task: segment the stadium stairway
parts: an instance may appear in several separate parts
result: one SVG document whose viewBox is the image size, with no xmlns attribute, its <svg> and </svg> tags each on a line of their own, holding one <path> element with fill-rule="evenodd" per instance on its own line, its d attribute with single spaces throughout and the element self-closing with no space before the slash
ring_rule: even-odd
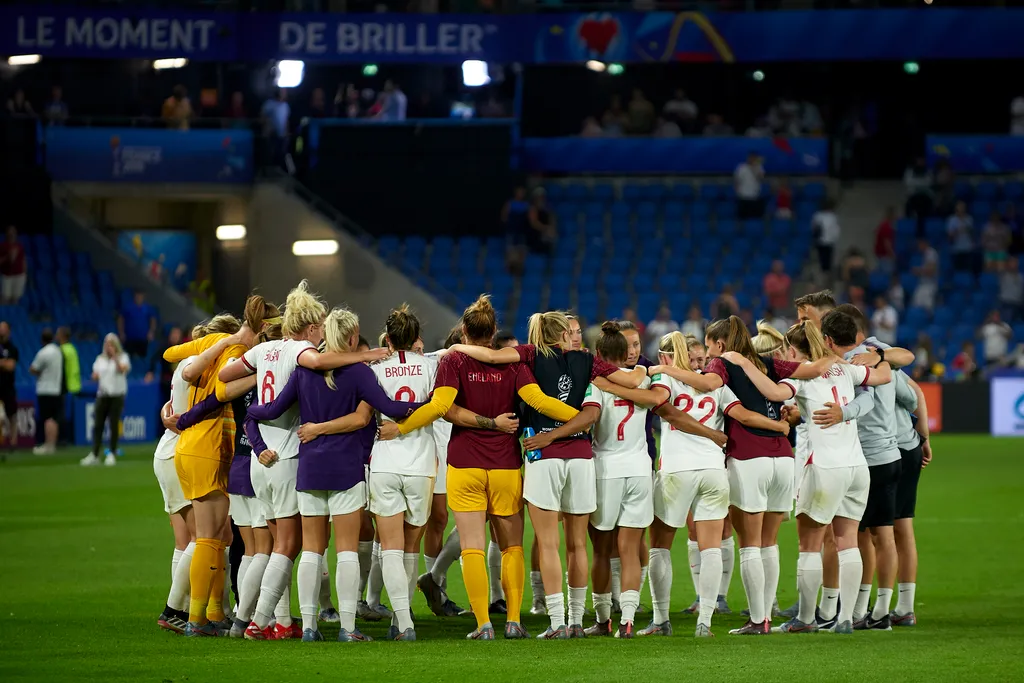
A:
<svg viewBox="0 0 1024 683">
<path fill-rule="evenodd" d="M 898 181 L 858 181 L 853 186 L 843 189 L 842 200 L 836 212 L 842 231 L 835 255 L 835 261 L 837 272 L 843 256 L 849 248 L 855 247 L 863 253 L 870 263 L 874 263 L 874 241 L 876 229 L 883 219 L 887 207 L 892 206 L 901 214 L 906 199 L 903 184 Z"/>
</svg>

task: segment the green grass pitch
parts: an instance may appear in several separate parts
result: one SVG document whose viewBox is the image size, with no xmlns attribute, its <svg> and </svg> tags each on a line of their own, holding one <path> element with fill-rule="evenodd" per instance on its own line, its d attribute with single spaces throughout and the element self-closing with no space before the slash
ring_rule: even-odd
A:
<svg viewBox="0 0 1024 683">
<path fill-rule="evenodd" d="M 76 463 L 85 450 L 64 451 L 50 459 L 17 454 L 0 467 L 0 681 L 356 681 L 587 681 L 663 680 L 776 681 L 890 680 L 895 681 L 984 681 L 1024 679 L 1024 441 L 983 436 L 938 436 L 934 442 L 935 461 L 922 475 L 917 522 L 920 562 L 917 597 L 918 628 L 838 637 L 824 634 L 743 638 L 729 637 L 726 629 L 740 625 L 741 617 L 715 618 L 713 641 L 693 641 L 694 618 L 678 614 L 693 598 L 684 541 L 674 550 L 673 622 L 676 636 L 626 642 L 606 638 L 555 642 L 466 642 L 462 637 L 473 628 L 473 618 L 440 619 L 430 615 L 421 594 L 414 597 L 419 642 L 354 645 L 331 642 L 337 627 L 323 629 L 329 642 L 306 644 L 297 641 L 260 643 L 223 639 L 187 639 L 161 631 L 155 624 L 168 590 L 172 538 L 153 473 L 150 446 L 130 448 L 116 468 L 82 468 Z M 786 523 L 781 541 L 783 568 L 779 597 L 784 606 L 795 600 L 795 525 Z M 729 600 L 737 612 L 746 605 L 737 567 Z M 457 563 L 449 578 L 452 599 L 466 605 Z M 547 619 L 526 616 L 525 625 L 534 635 L 542 630 Z M 383 636 L 386 624 L 360 624 L 369 636 Z"/>
</svg>

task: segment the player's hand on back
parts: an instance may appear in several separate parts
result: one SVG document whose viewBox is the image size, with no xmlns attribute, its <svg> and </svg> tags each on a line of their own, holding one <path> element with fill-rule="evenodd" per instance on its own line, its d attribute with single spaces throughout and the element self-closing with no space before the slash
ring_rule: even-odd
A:
<svg viewBox="0 0 1024 683">
<path fill-rule="evenodd" d="M 792 426 L 795 426 L 799 424 L 802 418 L 799 407 L 795 405 L 783 405 L 781 415 L 784 420 Z"/>
<path fill-rule="evenodd" d="M 505 433 L 514 434 L 519 430 L 519 421 L 515 413 L 505 413 L 496 417 L 495 420 L 496 429 Z"/>
<path fill-rule="evenodd" d="M 396 438 L 401 434 L 396 423 L 391 421 L 386 420 L 380 425 L 378 439 L 380 441 L 392 440 Z"/>
<path fill-rule="evenodd" d="M 748 359 L 738 352 L 728 351 L 721 355 L 722 359 L 736 365 L 743 367 L 749 363 Z"/>
<path fill-rule="evenodd" d="M 881 358 L 876 352 L 866 352 L 855 355 L 850 360 L 850 362 L 855 365 L 872 368 L 878 365 L 881 359 Z"/>
<path fill-rule="evenodd" d="M 385 347 L 365 351 L 369 358 L 368 362 L 378 362 L 387 359 L 392 353 L 390 349 Z"/>
<path fill-rule="evenodd" d="M 836 425 L 843 421 L 843 416 L 842 409 L 837 403 L 828 402 L 825 409 L 814 411 L 812 418 L 815 424 L 823 428 L 827 428 Z"/>
<path fill-rule="evenodd" d="M 722 448 L 726 446 L 728 439 L 727 435 L 723 432 L 715 429 L 711 438 L 716 445 Z"/>
<path fill-rule="evenodd" d="M 321 431 L 322 426 L 321 423 L 304 423 L 298 428 L 297 433 L 301 443 L 308 443 L 314 440 L 323 433 Z"/>
<path fill-rule="evenodd" d="M 532 437 L 524 440 L 523 444 L 525 451 L 542 450 L 552 443 L 552 439 L 549 432 L 541 432 Z"/>
</svg>

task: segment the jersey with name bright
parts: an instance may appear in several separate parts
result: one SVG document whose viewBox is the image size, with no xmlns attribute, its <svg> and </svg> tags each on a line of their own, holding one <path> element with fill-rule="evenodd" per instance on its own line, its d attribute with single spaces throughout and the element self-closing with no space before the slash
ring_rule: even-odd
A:
<svg viewBox="0 0 1024 683">
<path fill-rule="evenodd" d="M 249 369 L 255 371 L 257 377 L 256 386 L 259 405 L 269 404 L 283 390 L 296 367 L 299 355 L 307 351 L 317 352 L 310 341 L 300 341 L 289 339 L 281 339 L 268 341 L 257 345 L 245 353 L 242 359 Z M 300 423 L 298 404 L 296 402 L 278 419 L 259 424 L 260 432 L 269 450 L 275 451 L 281 460 L 297 457 L 300 442 L 296 432 Z"/>
<path fill-rule="evenodd" d="M 447 449 L 452 433 L 452 424 L 444 418 L 440 418 L 430 425 L 434 434 L 435 450 L 438 462 L 447 461 Z M 435 363 L 435 371 L 437 365 L 444 356 L 447 350 L 438 350 L 440 351 L 429 352 L 424 354 L 427 358 Z"/>
<path fill-rule="evenodd" d="M 594 426 L 592 447 L 597 478 L 604 479 L 643 476 L 651 476 L 651 461 L 647 450 L 646 427 L 647 407 L 638 405 L 605 392 L 591 384 L 582 404 L 583 408 L 594 406 L 600 409 L 600 417 Z M 649 378 L 645 378 L 639 388 L 646 389 L 651 383 Z"/>
<path fill-rule="evenodd" d="M 652 388 L 659 387 L 668 391 L 670 404 L 712 430 L 724 431 L 726 412 L 741 402 L 726 384 L 708 393 L 703 393 L 684 383 L 666 374 L 657 374 L 652 379 Z M 707 438 L 678 430 L 662 419 L 661 434 L 661 457 L 659 470 L 668 473 L 709 469 L 725 469 L 725 455 L 723 449 Z"/>
<path fill-rule="evenodd" d="M 420 476 L 435 476 L 437 463 L 433 430 L 433 424 L 388 441 L 379 441 L 374 444 L 370 462 L 370 472 Z M 422 355 L 408 351 L 398 351 L 388 358 L 370 366 L 388 397 L 398 401 L 420 402 L 427 401 L 433 388 L 436 372 L 436 362 Z"/>
<path fill-rule="evenodd" d="M 172 374 L 170 398 L 173 414 L 180 415 L 189 410 L 189 384 L 182 377 L 184 369 L 195 360 L 197 356 L 192 356 L 179 363 Z M 154 455 L 155 459 L 166 460 L 174 457 L 179 434 L 167 429 L 162 436 L 156 448 Z"/>
<path fill-rule="evenodd" d="M 856 386 L 865 386 L 871 371 L 866 367 L 836 363 L 819 376 L 809 380 L 784 379 L 780 383 L 792 388 L 805 421 L 810 448 L 809 462 L 821 468 L 828 469 L 867 465 L 861 446 L 856 420 L 842 421 L 825 429 L 809 419 L 814 411 L 826 409 L 826 402 L 844 406 L 853 400 Z"/>
</svg>

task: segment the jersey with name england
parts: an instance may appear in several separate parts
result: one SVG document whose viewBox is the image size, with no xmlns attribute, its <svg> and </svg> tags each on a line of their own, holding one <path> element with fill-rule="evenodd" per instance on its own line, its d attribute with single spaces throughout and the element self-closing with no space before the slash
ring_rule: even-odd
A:
<svg viewBox="0 0 1024 683">
<path fill-rule="evenodd" d="M 182 375 L 185 368 L 189 366 L 198 356 L 192 356 L 180 362 L 175 369 L 172 376 L 170 398 L 173 414 L 182 415 L 190 409 L 189 398 L 189 383 L 185 381 Z M 163 460 L 170 459 L 174 457 L 179 434 L 167 429 L 162 436 L 156 448 L 154 458 Z"/>
<path fill-rule="evenodd" d="M 370 463 L 370 472 L 391 473 L 416 476 L 432 476 L 436 474 L 437 461 L 432 424 L 388 441 L 378 441 L 373 447 Z M 433 389 L 437 366 L 435 361 L 420 354 L 409 351 L 398 351 L 386 359 L 370 366 L 388 397 L 398 401 L 420 402 L 427 401 Z"/>
<path fill-rule="evenodd" d="M 298 364 L 298 357 L 305 352 L 317 353 L 312 343 L 304 340 L 281 339 L 268 341 L 255 346 L 245 353 L 242 360 L 248 368 L 256 373 L 256 387 L 259 405 L 269 404 L 285 387 Z M 281 460 L 297 457 L 300 443 L 297 432 L 300 423 L 298 402 L 277 419 L 259 424 L 260 432 L 269 450 L 275 451 Z"/>
<path fill-rule="evenodd" d="M 657 374 L 652 379 L 652 387 L 659 387 L 668 391 L 670 404 L 710 429 L 724 431 L 726 413 L 741 402 L 726 384 L 710 392 L 703 393 L 684 383 L 666 374 Z M 661 429 L 661 457 L 659 470 L 668 473 L 709 469 L 725 469 L 725 455 L 723 449 L 707 438 L 678 430 L 663 419 Z"/>
<path fill-rule="evenodd" d="M 849 364 L 836 363 L 819 376 L 809 380 L 784 379 L 779 383 L 792 388 L 805 421 L 810 450 L 807 462 L 824 469 L 831 469 L 867 465 L 862 449 L 856 420 L 842 421 L 832 426 L 823 427 L 808 419 L 816 411 L 826 409 L 826 402 L 842 406 L 854 400 L 856 386 L 865 386 L 871 373 L 869 368 Z"/>
<path fill-rule="evenodd" d="M 594 426 L 592 447 L 597 479 L 603 479 L 651 476 L 651 461 L 647 450 L 646 427 L 647 407 L 637 405 L 630 401 L 619 398 L 590 384 L 581 407 L 594 406 L 600 408 L 600 417 Z M 639 388 L 646 389 L 652 384 L 649 378 L 645 378 Z"/>
</svg>

